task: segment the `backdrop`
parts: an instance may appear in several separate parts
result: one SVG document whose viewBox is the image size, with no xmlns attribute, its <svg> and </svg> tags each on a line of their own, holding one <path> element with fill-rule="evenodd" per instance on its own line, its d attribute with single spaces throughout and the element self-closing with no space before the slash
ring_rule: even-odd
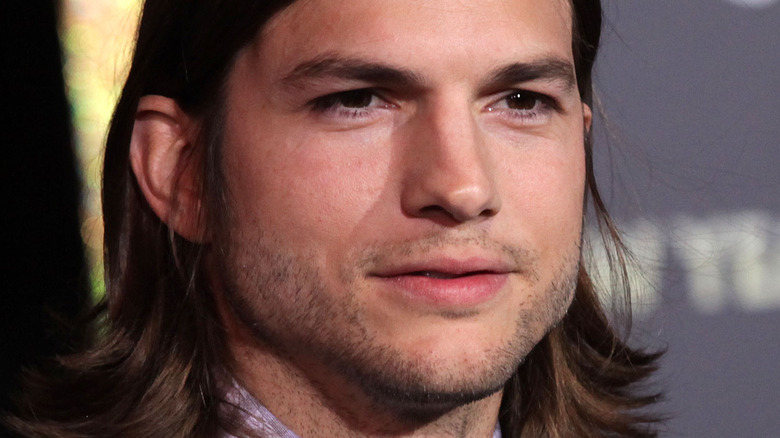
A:
<svg viewBox="0 0 780 438">
<path fill-rule="evenodd" d="M 633 275 L 644 285 L 634 308 L 637 322 L 634 332 L 641 341 L 668 348 L 660 381 L 669 398 L 663 409 L 672 417 L 664 436 L 713 437 L 780 437 L 780 165 L 780 4 L 779 0 L 612 1 L 605 4 L 608 19 L 596 81 L 606 116 L 597 121 L 597 171 L 610 204 L 624 228 L 641 266 Z"/>
</svg>

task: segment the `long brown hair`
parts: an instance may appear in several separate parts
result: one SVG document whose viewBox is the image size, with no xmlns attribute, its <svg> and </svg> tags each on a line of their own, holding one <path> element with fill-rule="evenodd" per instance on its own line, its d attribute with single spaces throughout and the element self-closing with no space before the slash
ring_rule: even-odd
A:
<svg viewBox="0 0 780 438">
<path fill-rule="evenodd" d="M 80 437 L 108 436 L 145 437 L 214 436 L 224 424 L 219 414 L 219 387 L 225 354 L 224 335 L 201 265 L 202 248 L 175 235 L 157 217 L 146 202 L 130 169 L 129 148 L 136 109 L 142 95 L 158 94 L 175 98 L 185 112 L 201 121 L 202 182 L 208 211 L 214 216 L 224 209 L 220 160 L 222 87 L 235 57 L 272 15 L 293 1 L 147 0 L 143 9 L 131 68 L 111 123 L 106 146 L 103 178 L 104 250 L 107 296 L 93 313 L 95 343 L 83 353 L 60 359 L 55 371 L 31 375 L 19 415 L 9 422 L 23 436 Z M 606 316 L 585 267 L 580 268 L 574 301 L 564 319 L 535 347 L 506 386 L 500 416 L 504 436 L 561 437 L 619 436 L 646 437 L 655 436 L 650 427 L 655 419 L 642 410 L 656 398 L 638 395 L 636 385 L 654 372 L 657 355 L 634 350 L 622 341 Z M 573 46 L 577 78 L 583 102 L 592 103 L 591 72 L 598 48 L 601 29 L 601 6 L 599 0 L 570 0 L 574 15 Z M 626 279 L 626 251 L 597 191 L 592 163 L 591 138 L 586 139 L 587 197 L 619 278 Z M 628 294 L 627 282 L 622 292 Z"/>
</svg>

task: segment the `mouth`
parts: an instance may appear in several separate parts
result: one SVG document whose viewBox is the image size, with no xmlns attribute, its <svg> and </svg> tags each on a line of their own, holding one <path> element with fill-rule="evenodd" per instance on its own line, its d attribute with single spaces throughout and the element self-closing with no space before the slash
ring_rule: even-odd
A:
<svg viewBox="0 0 780 438">
<path fill-rule="evenodd" d="M 495 274 L 495 272 L 484 270 L 474 271 L 462 273 L 451 273 L 447 272 L 426 270 L 427 271 L 418 271 L 410 272 L 407 274 L 398 274 L 401 275 L 417 276 L 424 277 L 434 279 L 440 279 L 444 280 L 462 278 L 470 276 L 479 275 L 484 275 Z"/>
<path fill-rule="evenodd" d="M 459 259 L 445 257 L 406 262 L 390 265 L 372 272 L 371 276 L 383 278 L 388 278 L 404 276 L 446 280 L 481 275 L 500 275 L 515 272 L 513 265 L 500 259 L 475 257 Z"/>
<path fill-rule="evenodd" d="M 504 289 L 512 271 L 508 266 L 497 261 L 487 261 L 483 259 L 473 259 L 463 261 L 443 260 L 398 266 L 372 275 L 384 285 L 381 290 L 388 299 L 427 308 L 454 310 L 472 309 L 495 298 Z"/>
</svg>

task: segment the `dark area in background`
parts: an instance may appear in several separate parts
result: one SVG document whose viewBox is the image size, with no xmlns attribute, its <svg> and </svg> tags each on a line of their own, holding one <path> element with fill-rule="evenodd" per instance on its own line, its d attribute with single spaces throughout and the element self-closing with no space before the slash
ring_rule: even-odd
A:
<svg viewBox="0 0 780 438">
<path fill-rule="evenodd" d="M 0 228 L 2 255 L 2 305 L 0 309 L 0 412 L 10 408 L 12 393 L 18 390 L 18 377 L 22 368 L 40 363 L 43 358 L 68 351 L 66 331 L 51 315 L 73 320 L 88 298 L 88 272 L 80 233 L 79 208 L 79 179 L 73 150 L 70 114 L 64 88 L 61 51 L 57 30 L 59 2 L 51 1 L 4 1 L 1 12 L 3 49 L 0 63 L 3 67 L 2 96 L 3 109 L 0 168 L 1 224 Z"/>
</svg>

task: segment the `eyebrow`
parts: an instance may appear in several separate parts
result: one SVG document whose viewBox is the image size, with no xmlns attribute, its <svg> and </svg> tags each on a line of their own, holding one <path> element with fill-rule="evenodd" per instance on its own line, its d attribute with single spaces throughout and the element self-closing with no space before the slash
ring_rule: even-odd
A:
<svg viewBox="0 0 780 438">
<path fill-rule="evenodd" d="M 297 87 L 310 80 L 338 78 L 374 83 L 421 87 L 426 82 L 425 78 L 413 71 L 377 62 L 329 54 L 325 54 L 299 64 L 279 81 L 286 86 Z M 528 62 L 518 62 L 509 64 L 492 71 L 481 85 L 485 88 L 506 86 L 536 80 L 543 80 L 562 83 L 567 91 L 576 87 L 576 80 L 573 64 L 563 59 L 554 57 L 547 57 Z"/>
<path fill-rule="evenodd" d="M 542 80 L 554 82 L 560 82 L 565 87 L 566 91 L 570 91 L 574 89 L 577 83 L 573 65 L 569 62 L 560 58 L 554 57 L 547 57 L 527 63 L 513 63 L 495 70 L 489 75 L 487 80 L 483 83 L 483 87 L 496 87 L 522 83 L 537 80 Z"/>
<path fill-rule="evenodd" d="M 282 78 L 281 83 L 290 86 L 295 86 L 304 81 L 328 78 L 340 78 L 367 82 L 400 85 L 419 85 L 424 82 L 423 78 L 412 71 L 387 65 L 380 63 L 333 55 L 324 55 L 299 64 L 288 74 Z"/>
</svg>

